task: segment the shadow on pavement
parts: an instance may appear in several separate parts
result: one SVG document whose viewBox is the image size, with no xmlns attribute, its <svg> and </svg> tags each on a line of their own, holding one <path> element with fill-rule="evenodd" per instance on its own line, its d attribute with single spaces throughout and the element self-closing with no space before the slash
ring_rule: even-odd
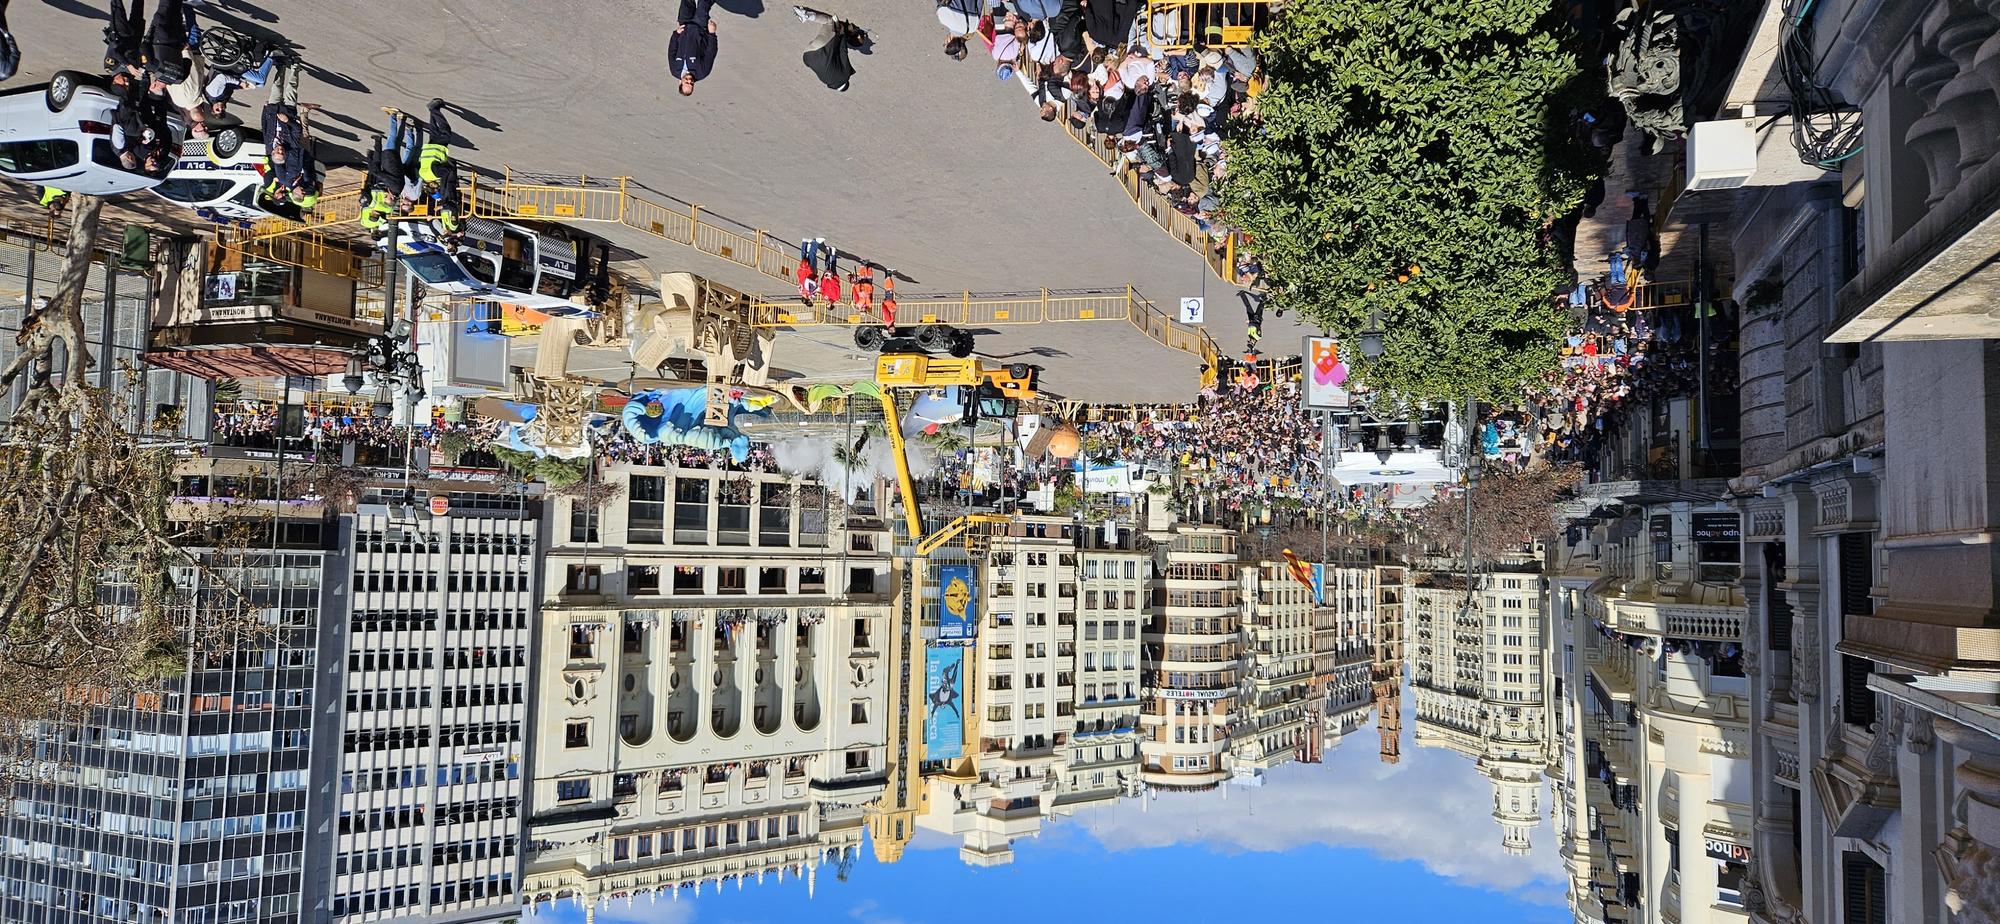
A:
<svg viewBox="0 0 2000 924">
<path fill-rule="evenodd" d="M 273 23 L 278 21 L 278 15 L 245 0 L 217 0 L 225 4 L 227 8 L 239 10 L 258 22 Z"/>
<path fill-rule="evenodd" d="M 86 18 L 109 22 L 110 15 L 106 10 L 101 8 L 102 4 L 95 5 L 83 3 L 78 0 L 42 0 L 46 5 L 57 10 Z"/>
<path fill-rule="evenodd" d="M 717 0 L 715 5 L 731 13 L 748 18 L 758 18 L 765 10 L 764 0 Z"/>
</svg>

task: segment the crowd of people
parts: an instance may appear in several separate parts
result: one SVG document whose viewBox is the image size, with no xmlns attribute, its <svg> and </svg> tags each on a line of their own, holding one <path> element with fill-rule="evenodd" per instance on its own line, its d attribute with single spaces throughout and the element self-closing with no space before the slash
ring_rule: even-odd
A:
<svg viewBox="0 0 2000 924">
<path fill-rule="evenodd" d="M 734 462 L 728 449 L 707 450 L 688 446 L 657 443 L 641 443 L 619 429 L 595 444 L 597 456 L 609 462 L 693 469 L 714 469 L 768 473 L 777 471 L 777 465 L 770 445 L 752 442 L 747 458 L 742 463 Z"/>
<path fill-rule="evenodd" d="M 418 428 L 399 426 L 390 419 L 374 417 L 367 407 L 348 406 L 337 402 L 308 402 L 303 408 L 303 438 L 311 443 L 324 445 L 350 443 L 373 447 L 391 448 L 406 445 L 413 435 L 418 444 L 436 451 L 447 436 L 458 434 L 469 448 L 481 448 L 501 434 L 500 422 L 483 418 L 448 420 L 439 415 Z M 280 424 L 280 409 L 275 403 L 250 399 L 241 399 L 216 406 L 212 422 L 212 432 L 219 442 L 235 445 L 261 445 L 275 439 Z"/>
<path fill-rule="evenodd" d="M 1219 223 L 1219 187 L 1229 172 L 1222 140 L 1258 125 L 1257 98 L 1263 83 L 1255 53 L 1245 44 L 1224 45 L 1224 25 L 1257 28 L 1269 21 L 1270 4 L 1254 3 L 1154 11 L 1143 17 L 1140 0 L 999 0 L 982 10 L 981 0 L 937 0 L 937 15 L 947 34 L 943 53 L 961 61 L 978 48 L 992 58 L 998 79 L 1020 81 L 1046 122 L 1066 120 L 1089 140 L 1104 139 L 1114 158 L 1114 175 L 1136 174 L 1209 235 L 1218 247 L 1230 232 Z M 1245 257 L 1234 267 L 1240 284 L 1262 283 L 1254 258 Z"/>
<path fill-rule="evenodd" d="M 1231 511 L 1255 504 L 1275 504 L 1281 497 L 1315 506 L 1321 503 L 1322 426 L 1301 407 L 1298 377 L 1279 377 L 1265 383 L 1239 377 L 1236 385 L 1210 393 L 1194 404 L 1137 406 L 1085 426 L 1086 443 L 1097 451 L 1159 471 L 1178 471 L 1185 487 L 1221 498 Z"/>
</svg>

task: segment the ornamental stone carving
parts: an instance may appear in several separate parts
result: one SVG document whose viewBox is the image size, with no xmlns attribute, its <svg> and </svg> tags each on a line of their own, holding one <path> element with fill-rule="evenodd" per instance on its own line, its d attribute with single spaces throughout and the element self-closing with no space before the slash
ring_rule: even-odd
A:
<svg viewBox="0 0 2000 924">
<path fill-rule="evenodd" d="M 1797 636 L 1792 650 L 1793 664 L 1792 688 L 1797 698 L 1802 701 L 1815 703 L 1819 700 L 1820 688 L 1819 649 L 1817 619 L 1810 617 L 1796 618 L 1795 625 Z"/>
<path fill-rule="evenodd" d="M 1894 702 L 1877 727 L 1863 758 L 1863 766 L 1868 773 L 1874 776 L 1886 778 L 1893 787 L 1895 779 L 1896 763 L 1895 751 L 1902 738 L 1902 732 L 1912 707 L 1904 703 Z"/>
<path fill-rule="evenodd" d="M 2000 857 L 1991 846 L 1955 831 L 1937 851 L 1936 858 L 1946 883 L 1945 903 L 1959 924 L 1989 924 L 2000 920 Z"/>
<path fill-rule="evenodd" d="M 1906 734 L 1906 747 L 1913 754 L 1925 754 L 1931 751 L 1936 737 L 1933 716 L 1929 711 L 1916 710 Z"/>
</svg>

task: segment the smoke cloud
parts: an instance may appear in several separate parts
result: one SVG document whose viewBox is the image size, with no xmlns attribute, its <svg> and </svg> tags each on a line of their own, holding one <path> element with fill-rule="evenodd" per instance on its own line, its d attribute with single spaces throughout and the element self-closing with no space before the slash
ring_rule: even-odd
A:
<svg viewBox="0 0 2000 924">
<path fill-rule="evenodd" d="M 781 471 L 789 475 L 817 480 L 851 504 L 860 489 L 880 477 L 893 480 L 897 477 L 892 445 L 887 437 L 875 434 L 869 438 L 858 454 L 852 457 L 851 467 L 835 456 L 842 447 L 842 440 L 822 437 L 791 437 L 771 443 L 774 460 Z M 923 477 L 935 471 L 936 465 L 932 454 L 912 445 L 909 455 L 912 477 Z"/>
</svg>

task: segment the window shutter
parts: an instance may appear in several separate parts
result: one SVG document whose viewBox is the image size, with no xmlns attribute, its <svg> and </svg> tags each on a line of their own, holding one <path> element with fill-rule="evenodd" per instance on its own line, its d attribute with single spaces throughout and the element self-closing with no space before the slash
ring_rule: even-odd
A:
<svg viewBox="0 0 2000 924">
<path fill-rule="evenodd" d="M 1773 652 L 1792 650 L 1793 611 L 1788 595 L 1776 586 L 1787 579 L 1783 544 L 1767 544 L 1765 548 L 1766 574 L 1766 585 L 1768 594 L 1767 621 L 1767 649 Z"/>
<path fill-rule="evenodd" d="M 1842 680 L 1842 720 L 1849 724 L 1865 728 L 1876 721 L 1875 693 L 1866 686 L 1866 679 L 1876 666 L 1871 660 L 1845 655 L 1841 657 Z"/>
<path fill-rule="evenodd" d="M 1843 854 L 1843 924 L 1887 924 L 1886 903 L 1886 883 L 1884 870 L 1865 854 L 1857 851 L 1848 851 Z"/>
<path fill-rule="evenodd" d="M 1873 601 L 1869 594 L 1872 587 L 1873 573 L 1871 553 L 1870 533 L 1840 533 L 1838 540 L 1841 614 L 1846 615 L 1873 615 Z"/>
</svg>

